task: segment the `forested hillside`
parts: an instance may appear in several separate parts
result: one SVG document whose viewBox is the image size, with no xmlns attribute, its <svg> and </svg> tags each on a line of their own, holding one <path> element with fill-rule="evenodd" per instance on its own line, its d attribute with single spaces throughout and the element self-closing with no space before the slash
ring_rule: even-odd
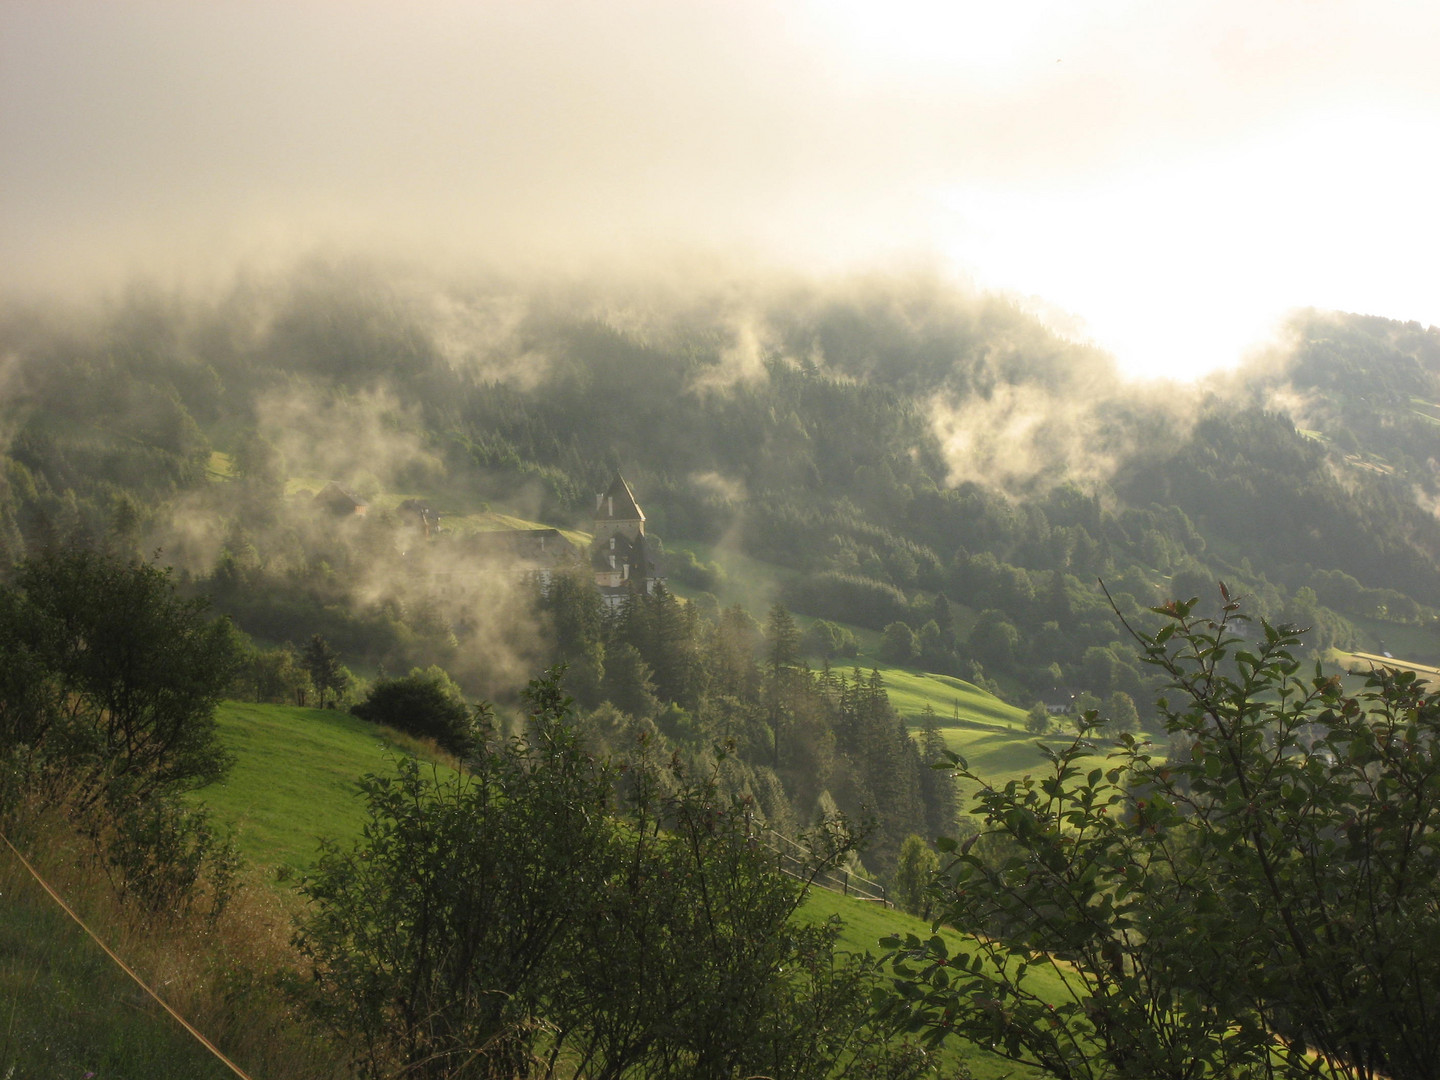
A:
<svg viewBox="0 0 1440 1080">
<path fill-rule="evenodd" d="M 1435 425 L 1440 422 L 1440 332 L 1382 319 L 1311 312 L 1294 317 L 1286 344 L 1254 366 L 1198 387 L 1127 385 L 1101 353 L 1058 337 L 1003 299 L 970 294 L 921 275 L 827 281 L 755 279 L 693 287 L 571 281 L 540 286 L 494 277 L 447 280 L 411 269 L 315 261 L 273 278 L 250 277 L 206 298 L 141 289 L 86 308 L 8 308 L 0 316 L 0 562 L 81 538 L 158 556 L 250 633 L 256 648 L 247 693 L 282 695 L 299 645 L 320 634 L 355 671 L 377 676 L 438 663 L 469 692 L 504 699 L 549 661 L 568 662 L 567 686 L 613 741 L 635 724 L 697 755 L 730 738 L 745 786 L 777 817 L 808 817 L 818 804 L 913 806 L 884 828 L 877 848 L 888 862 L 906 831 L 925 831 L 954 810 L 923 795 L 920 753 L 863 672 L 811 670 L 849 667 L 838 642 L 784 629 L 793 613 L 880 637 L 888 662 L 964 677 L 1020 706 L 1087 693 L 1102 707 L 1145 706 L 1153 690 L 1098 582 L 1127 620 L 1169 597 L 1208 596 L 1221 578 L 1260 615 L 1309 627 L 1307 649 L 1391 645 L 1431 660 L 1440 583 Z M 665 596 L 608 617 L 583 585 L 547 594 L 463 543 L 467 534 L 518 518 L 581 531 L 618 470 L 632 483 L 659 543 L 672 545 L 665 571 L 690 604 Z M 720 567 L 677 552 L 681 541 L 769 566 L 770 602 L 747 612 L 714 604 Z M 333 480 L 369 501 L 367 516 L 337 517 L 312 497 Z M 415 524 L 420 504 L 440 515 L 433 534 Z"/>
</svg>

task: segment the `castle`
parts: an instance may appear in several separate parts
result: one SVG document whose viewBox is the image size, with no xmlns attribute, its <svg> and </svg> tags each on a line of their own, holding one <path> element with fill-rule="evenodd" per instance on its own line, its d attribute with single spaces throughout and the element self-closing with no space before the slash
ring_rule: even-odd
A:
<svg viewBox="0 0 1440 1080">
<path fill-rule="evenodd" d="M 660 575 L 658 551 L 655 541 L 645 535 L 645 517 L 625 479 L 618 474 L 608 491 L 596 496 L 594 539 L 591 546 L 590 559 L 596 585 L 605 601 L 610 607 L 619 607 L 631 593 L 652 594 L 663 579 Z"/>
<path fill-rule="evenodd" d="M 628 596 L 638 593 L 653 595 L 665 578 L 660 574 L 660 543 L 645 534 L 645 517 L 627 483 L 618 473 L 608 491 L 596 496 L 594 535 L 589 551 L 589 562 L 595 585 L 608 607 L 619 608 Z M 542 592 L 547 591 L 554 576 L 578 565 L 584 556 L 566 536 L 555 528 L 483 531 L 449 538 L 450 549 L 473 557 L 491 573 L 501 572 L 537 582 Z M 440 515 L 420 500 L 410 499 L 400 505 L 408 525 L 429 541 L 449 532 L 440 526 Z M 336 514 L 361 516 L 365 511 L 364 502 L 333 483 L 316 499 Z"/>
</svg>

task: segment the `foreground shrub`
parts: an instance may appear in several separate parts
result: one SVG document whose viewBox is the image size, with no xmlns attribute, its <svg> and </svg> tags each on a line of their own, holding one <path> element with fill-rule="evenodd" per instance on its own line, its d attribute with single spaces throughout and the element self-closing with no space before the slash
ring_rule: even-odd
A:
<svg viewBox="0 0 1440 1080">
<path fill-rule="evenodd" d="M 467 706 L 453 682 L 438 667 L 425 671 L 417 668 L 404 678 L 378 680 L 364 701 L 351 707 L 352 714 L 370 722 L 385 725 L 418 737 L 432 739 L 445 751 L 463 759 L 475 748 L 476 728 L 471 709 Z"/>
<path fill-rule="evenodd" d="M 106 870 L 119 896 L 152 915 L 185 913 L 205 895 L 215 916 L 230 899 L 236 867 L 235 853 L 202 814 L 185 805 L 183 794 L 222 776 L 231 762 L 217 735 L 213 711 L 231 684 L 241 659 L 236 635 L 227 620 L 210 618 L 206 601 L 179 599 L 166 569 L 116 555 L 82 548 L 48 553 L 21 565 L 14 587 L 0 587 L 0 752 L 0 826 L 15 826 L 28 816 L 59 811 L 89 839 L 93 857 Z"/>
<path fill-rule="evenodd" d="M 214 710 L 233 680 L 241 658 L 237 638 L 228 621 L 210 618 L 206 601 L 178 599 L 167 571 L 152 565 L 84 549 L 51 553 L 22 565 L 15 588 L 0 588 L 0 709 L 0 754 L 9 762 L 11 781 L 36 791 L 41 784 L 73 805 L 96 803 L 118 782 L 132 800 L 187 790 L 219 778 L 230 762 L 215 733 Z"/>
<path fill-rule="evenodd" d="M 91 815 L 89 832 L 99 861 L 104 865 L 120 901 L 134 903 L 151 916 L 189 915 L 205 900 L 204 914 L 212 920 L 218 919 L 234 896 L 241 860 L 232 842 L 212 826 L 208 813 L 171 796 L 133 803 L 108 805 L 104 814 Z"/>
<path fill-rule="evenodd" d="M 1158 703 L 1174 754 L 1165 761 L 1128 733 L 1109 754 L 1086 731 L 1050 756 L 1049 775 L 991 787 L 954 757 L 959 772 L 978 785 L 974 809 L 986 826 L 981 838 L 956 847 L 934 886 L 939 921 L 979 934 L 976 959 L 948 956 L 942 939 L 893 941 L 899 1020 L 937 1042 L 956 1032 L 1062 1078 L 1357 1075 L 1426 1080 L 1440 1071 L 1440 767 L 1440 698 L 1406 672 L 1376 671 L 1358 694 L 1317 669 L 1307 675 L 1293 656 L 1300 635 L 1261 623 L 1260 641 L 1248 647 L 1238 633 L 1247 620 L 1226 594 L 1218 618 L 1197 618 L 1193 601 L 1154 609 L 1165 623 L 1155 634 L 1138 634 L 1144 660 L 1169 676 L 1171 697 Z M 1056 979 L 1072 991 L 1057 999 Z"/>
<path fill-rule="evenodd" d="M 355 1048 L 358 1062 L 371 1076 L 498 1077 L 559 1074 L 580 1077 L 827 1077 L 846 1065 L 881 1068 L 896 1079 L 920 1074 L 925 1056 L 890 1048 L 866 1023 L 875 978 L 868 961 L 837 957 L 833 926 L 799 927 L 791 920 L 808 886 L 782 872 L 749 808 L 679 774 L 663 778 L 645 761 L 631 767 L 627 802 L 614 806 L 614 770 L 585 751 L 554 675 L 530 686 L 530 729 L 523 738 L 483 740 L 465 775 L 443 775 L 403 761 L 393 777 L 368 777 L 363 784 L 369 818 L 364 840 L 348 851 L 329 844 L 303 890 L 313 905 L 296 938 L 314 966 L 310 1006 L 328 1027 Z M 854 837 L 836 825 L 814 837 L 810 864 L 791 868 L 803 878 L 834 865 L 853 849 Z"/>
</svg>

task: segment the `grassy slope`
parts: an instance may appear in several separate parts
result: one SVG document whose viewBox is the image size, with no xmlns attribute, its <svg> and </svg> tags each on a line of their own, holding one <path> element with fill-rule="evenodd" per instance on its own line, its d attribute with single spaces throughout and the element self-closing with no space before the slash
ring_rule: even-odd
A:
<svg viewBox="0 0 1440 1080">
<path fill-rule="evenodd" d="M 362 809 L 355 780 L 366 772 L 388 772 L 393 757 L 405 751 L 393 734 L 335 711 L 230 702 L 223 705 L 217 717 L 225 744 L 236 754 L 236 764 L 227 780 L 202 791 L 196 796 L 236 830 L 237 843 L 248 861 L 267 870 L 301 871 L 313 861 L 320 834 L 345 842 L 358 838 Z M 1035 741 L 1009 713 L 1019 713 L 990 698 L 977 704 L 977 710 L 991 718 L 951 724 L 948 715 L 942 722 L 947 743 L 984 776 L 998 782 L 1036 770 L 1042 763 Z M 891 671 L 898 683 L 927 689 L 931 683 L 950 694 L 959 680 Z M 919 693 L 906 704 L 906 714 L 914 700 L 928 700 Z"/>
<path fill-rule="evenodd" d="M 1420 664 L 1435 664 L 1440 657 L 1440 634 L 1435 626 L 1403 624 L 1351 616 L 1350 620 L 1358 631 L 1357 651 L 1377 653 L 1387 651 L 1404 661 Z"/>
<path fill-rule="evenodd" d="M 196 797 L 236 830 L 236 841 L 249 862 L 269 870 L 301 871 L 313 861 L 321 834 L 345 842 L 358 838 L 363 808 L 355 781 L 366 772 L 388 772 L 393 758 L 404 750 L 382 730 L 339 712 L 231 702 L 225 704 L 217 717 L 224 742 L 236 755 L 236 764 L 227 780 L 200 791 Z M 1034 770 L 1041 762 L 1033 737 L 1006 724 L 978 724 L 943 728 L 948 743 L 985 775 L 1000 780 Z"/>
<path fill-rule="evenodd" d="M 1023 731 L 1026 711 L 1004 702 L 969 682 L 951 676 L 890 667 L 880 667 L 892 705 L 912 724 L 919 724 L 926 704 L 934 708 L 942 725 L 946 725 L 958 717 L 967 726 Z"/>
<path fill-rule="evenodd" d="M 357 780 L 362 774 L 389 772 L 393 758 L 404 751 L 397 738 L 380 728 L 343 713 L 295 707 L 226 702 L 216 716 L 223 742 L 236 756 L 236 764 L 226 780 L 200 791 L 196 797 L 236 830 L 236 842 L 247 860 L 258 867 L 302 870 L 314 860 L 320 835 L 347 842 L 359 837 L 363 807 L 358 796 Z"/>
<path fill-rule="evenodd" d="M 301 870 L 313 860 L 320 833 L 345 841 L 358 837 L 363 813 L 355 782 L 362 773 L 387 770 L 397 750 L 380 729 L 337 712 L 228 702 L 219 714 L 222 739 L 238 758 L 229 779 L 198 793 L 221 821 L 233 823 L 244 855 L 260 867 Z M 843 921 L 842 948 L 856 952 L 878 952 L 878 940 L 891 933 L 929 933 L 928 924 L 896 911 L 817 889 L 805 907 L 803 918 L 819 920 L 838 915 Z M 976 1047 L 952 1051 L 982 1080 L 1007 1074 L 1013 1067 Z"/>
<path fill-rule="evenodd" d="M 181 1080 L 229 1077 L 234 1075 L 159 1009 L 43 892 L 7 850 L 0 854 L 0 887 L 3 891 L 3 912 L 0 916 L 0 1077 L 102 1077 L 112 1080 Z M 134 954 L 121 940 L 114 943 L 134 961 Z"/>
<path fill-rule="evenodd" d="M 394 512 L 405 501 L 415 499 L 432 507 L 441 514 L 443 529 L 462 535 L 476 532 L 545 529 L 555 526 L 512 514 L 503 509 L 476 509 L 476 502 L 444 492 L 381 492 L 367 499 L 372 513 Z M 323 488 L 328 481 L 318 477 L 289 477 L 285 484 L 285 494 L 292 498 L 311 497 Z M 567 528 L 559 528 L 560 533 L 583 550 L 590 544 L 591 534 Z M 225 479 L 229 461 L 224 454 L 212 454 L 210 469 L 212 477 Z"/>
<path fill-rule="evenodd" d="M 891 667 L 878 667 L 892 703 L 913 731 L 921 725 L 926 704 L 934 709 L 948 749 L 962 756 L 975 772 L 996 784 L 1032 773 L 1045 764 L 1035 737 L 1024 729 L 1025 711 L 1006 703 L 963 680 L 949 676 Z"/>
<path fill-rule="evenodd" d="M 879 670 L 893 705 L 912 728 L 919 728 L 927 704 L 935 710 L 948 747 L 963 756 L 976 771 L 996 783 L 1020 777 L 1043 764 L 1035 738 L 1024 730 L 1025 710 L 1006 703 L 966 681 L 954 677 L 891 666 L 878 659 L 879 633 L 848 625 L 860 644 L 860 655 L 854 660 L 838 660 L 834 666 L 842 669 L 856 664 L 864 671 Z M 720 547 L 691 542 L 666 540 L 666 552 L 692 552 L 699 561 L 717 563 L 725 573 L 725 581 L 714 591 L 723 607 L 738 602 L 762 621 L 791 572 Z M 968 609 L 955 605 L 957 624 L 963 626 L 970 617 Z M 675 583 L 676 594 L 689 597 L 697 591 Z M 796 623 L 804 629 L 815 620 L 797 614 Z"/>
</svg>

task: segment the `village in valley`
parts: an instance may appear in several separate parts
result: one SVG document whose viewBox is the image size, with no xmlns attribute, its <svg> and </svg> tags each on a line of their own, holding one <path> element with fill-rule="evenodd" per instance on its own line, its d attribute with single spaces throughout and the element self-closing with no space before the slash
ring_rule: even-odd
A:
<svg viewBox="0 0 1440 1080">
<path fill-rule="evenodd" d="M 588 563 L 596 588 L 609 608 L 618 608 L 631 595 L 652 595 L 666 582 L 662 570 L 663 549 L 657 538 L 646 535 L 646 517 L 626 480 L 618 472 L 606 492 L 596 494 L 592 538 L 586 552 L 558 528 L 503 528 L 457 533 L 441 523 L 441 515 L 424 500 L 409 498 L 395 507 L 399 524 L 413 542 L 449 545 L 459 558 L 485 566 L 489 572 L 507 573 L 536 583 L 543 594 L 554 575 Z M 315 503 L 331 516 L 343 519 L 369 519 L 370 501 L 337 481 L 329 481 L 314 497 Z"/>
</svg>

